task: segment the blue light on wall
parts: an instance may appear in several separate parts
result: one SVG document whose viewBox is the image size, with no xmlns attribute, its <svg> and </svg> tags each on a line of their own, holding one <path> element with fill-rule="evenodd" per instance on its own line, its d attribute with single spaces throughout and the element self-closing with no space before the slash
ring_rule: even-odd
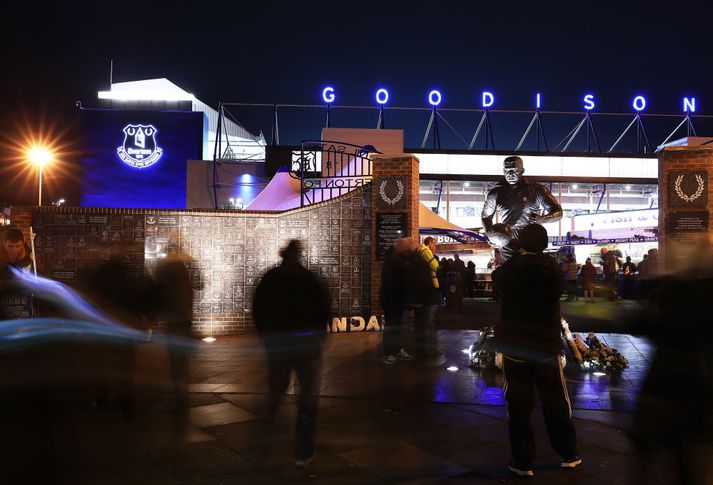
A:
<svg viewBox="0 0 713 485">
<path fill-rule="evenodd" d="M 484 108 L 488 108 L 494 105 L 495 98 L 493 93 L 487 91 L 483 91 L 482 94 L 482 107 Z"/>
<path fill-rule="evenodd" d="M 690 98 L 684 97 L 683 100 L 683 111 L 686 112 L 694 113 L 696 110 L 696 98 Z"/>
<path fill-rule="evenodd" d="M 258 187 L 253 184 L 256 180 L 254 176 L 250 174 L 242 174 L 239 178 L 238 198 L 240 198 L 244 204 L 246 204 L 253 200 L 259 191 Z"/>
<path fill-rule="evenodd" d="M 594 109 L 595 105 L 594 99 L 594 95 L 590 94 L 586 94 L 583 99 L 585 104 L 584 105 L 585 110 L 589 111 L 593 109 Z"/>
<path fill-rule="evenodd" d="M 381 88 L 376 91 L 375 97 L 377 103 L 383 105 L 387 103 L 389 98 L 389 94 L 388 90 L 384 88 Z"/>
<path fill-rule="evenodd" d="M 541 95 L 540 93 L 536 93 L 536 108 L 538 111 L 541 107 Z"/>
<path fill-rule="evenodd" d="M 81 109 L 82 140 L 81 207 L 182 209 L 186 208 L 187 172 L 187 160 L 201 160 L 204 127 L 207 123 L 204 114 L 199 112 L 108 110 Z"/>
<path fill-rule="evenodd" d="M 428 101 L 431 106 L 435 107 L 441 104 L 442 98 L 440 91 L 433 89 L 435 90 L 430 91 L 428 95 Z"/>
<path fill-rule="evenodd" d="M 335 98 L 335 90 L 332 86 L 328 86 L 323 89 L 322 93 L 322 97 L 325 103 L 329 104 L 334 102 Z"/>
<path fill-rule="evenodd" d="M 639 95 L 634 98 L 633 103 L 633 108 L 637 111 L 641 111 L 645 109 L 646 105 L 646 99 L 642 96 Z"/>
</svg>

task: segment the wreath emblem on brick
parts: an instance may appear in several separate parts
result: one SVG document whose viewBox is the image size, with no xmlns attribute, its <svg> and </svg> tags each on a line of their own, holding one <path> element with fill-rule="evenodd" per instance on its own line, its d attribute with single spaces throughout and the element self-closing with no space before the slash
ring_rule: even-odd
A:
<svg viewBox="0 0 713 485">
<path fill-rule="evenodd" d="M 683 174 L 676 176 L 674 184 L 674 189 L 677 196 L 681 199 L 689 203 L 694 201 L 699 198 L 703 194 L 704 188 L 704 181 L 702 175 L 694 175 L 697 183 L 697 189 L 692 195 L 688 195 L 684 193 L 681 187 L 684 178 Z"/>
<path fill-rule="evenodd" d="M 400 180 L 396 181 L 398 192 L 393 198 L 388 197 L 386 193 L 387 184 L 388 180 L 383 180 L 380 185 L 379 190 L 380 195 L 383 201 L 384 201 L 389 205 L 394 205 L 402 199 L 405 190 L 403 182 Z"/>
</svg>

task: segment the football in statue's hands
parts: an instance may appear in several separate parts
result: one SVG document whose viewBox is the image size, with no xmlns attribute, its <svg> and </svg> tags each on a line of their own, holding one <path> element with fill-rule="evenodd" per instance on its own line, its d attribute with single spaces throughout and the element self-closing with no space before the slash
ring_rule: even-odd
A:
<svg viewBox="0 0 713 485">
<path fill-rule="evenodd" d="M 498 223 L 493 225 L 487 233 L 488 240 L 491 245 L 498 248 L 501 248 L 507 245 L 510 241 L 512 237 L 512 232 L 509 226 L 501 223 Z"/>
</svg>

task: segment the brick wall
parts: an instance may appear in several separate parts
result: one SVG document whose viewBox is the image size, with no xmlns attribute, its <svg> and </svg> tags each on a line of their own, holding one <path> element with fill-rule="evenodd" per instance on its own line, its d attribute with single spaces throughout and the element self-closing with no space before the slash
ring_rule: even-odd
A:
<svg viewBox="0 0 713 485">
<path fill-rule="evenodd" d="M 335 316 L 362 316 L 368 318 L 371 313 L 370 216 L 371 186 L 366 186 L 340 197 L 304 208 L 281 212 L 190 211 L 54 207 L 13 207 L 12 222 L 29 236 L 30 223 L 37 234 L 35 243 L 38 266 L 43 275 L 71 285 L 79 285 L 85 281 L 96 264 L 119 247 L 133 277 L 140 278 L 150 273 L 158 260 L 171 252 L 182 251 L 192 258 L 189 270 L 198 290 L 194 302 L 194 330 L 196 334 L 229 335 L 251 333 L 254 328 L 250 315 L 252 296 L 262 274 L 279 262 L 279 249 L 293 238 L 302 240 L 305 248 L 304 263 L 328 282 L 332 299 L 332 309 Z"/>
</svg>

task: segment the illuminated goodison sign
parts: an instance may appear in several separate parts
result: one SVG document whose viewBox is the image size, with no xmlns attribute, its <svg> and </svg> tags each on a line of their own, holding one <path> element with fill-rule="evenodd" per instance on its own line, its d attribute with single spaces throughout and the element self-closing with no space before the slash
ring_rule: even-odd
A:
<svg viewBox="0 0 713 485">
<path fill-rule="evenodd" d="M 494 93 L 490 91 L 482 91 L 480 94 L 480 106 L 484 109 L 492 108 L 495 104 L 496 98 Z M 433 89 L 428 92 L 426 97 L 428 104 L 435 108 L 440 105 L 443 99 L 442 92 L 437 89 Z M 325 86 L 322 91 L 322 99 L 326 104 L 330 105 L 336 101 L 336 89 L 332 86 Z M 375 93 L 375 99 L 378 105 L 382 106 L 387 104 L 390 97 L 390 94 L 387 88 L 379 87 Z M 684 113 L 695 113 L 696 109 L 696 97 L 682 97 L 682 107 Z M 644 111 L 647 105 L 647 101 L 645 97 L 641 95 L 636 95 L 632 101 L 632 108 L 638 113 Z M 582 99 L 584 110 L 591 111 L 595 109 L 596 105 L 596 97 L 592 94 L 585 94 Z M 536 93 L 534 105 L 536 110 L 542 109 L 542 93 Z"/>
</svg>

